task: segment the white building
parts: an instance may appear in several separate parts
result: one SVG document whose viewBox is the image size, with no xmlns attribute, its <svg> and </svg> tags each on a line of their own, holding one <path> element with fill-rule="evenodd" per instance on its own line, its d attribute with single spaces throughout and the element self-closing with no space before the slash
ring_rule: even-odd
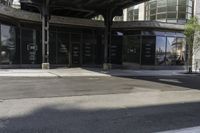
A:
<svg viewBox="0 0 200 133">
<path fill-rule="evenodd" d="M 193 70 L 196 71 L 200 71 L 200 44 L 198 42 L 194 42 L 194 48 L 193 63 Z M 199 19 L 199 23 L 200 21 L 200 1 L 199 0 L 195 0 L 194 5 L 194 15 L 198 17 Z M 197 36 L 200 36 L 200 33 L 197 33 Z"/>
</svg>

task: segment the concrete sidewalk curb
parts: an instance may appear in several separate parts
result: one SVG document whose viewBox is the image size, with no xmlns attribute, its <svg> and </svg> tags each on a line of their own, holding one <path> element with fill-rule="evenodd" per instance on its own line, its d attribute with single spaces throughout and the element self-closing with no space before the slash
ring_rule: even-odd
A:
<svg viewBox="0 0 200 133">
<path fill-rule="evenodd" d="M 113 76 L 130 77 L 142 77 L 165 76 L 186 76 L 185 71 L 181 70 L 121 70 L 119 69 L 107 71 L 103 71 L 100 69 L 93 69 L 89 70 L 80 68 L 74 68 L 70 69 L 52 69 L 48 70 L 34 69 L 16 69 L 0 70 L 0 77 L 53 77 L 51 78 L 58 77 L 109 77 Z"/>
</svg>

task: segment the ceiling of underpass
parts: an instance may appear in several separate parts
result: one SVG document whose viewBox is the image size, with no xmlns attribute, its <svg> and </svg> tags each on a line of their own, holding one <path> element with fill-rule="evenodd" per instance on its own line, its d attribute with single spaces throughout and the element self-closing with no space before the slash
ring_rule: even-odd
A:
<svg viewBox="0 0 200 133">
<path fill-rule="evenodd" d="M 105 12 L 106 9 L 112 9 L 116 11 L 116 15 L 122 15 L 119 13 L 122 13 L 122 9 L 131 6 L 148 0 L 49 0 L 50 13 L 53 15 L 64 16 L 82 18 L 90 18 Z M 42 6 L 43 0 L 20 0 L 21 4 L 21 8 L 24 10 L 32 11 L 35 12 L 39 12 L 39 8 L 37 8 Z"/>
</svg>

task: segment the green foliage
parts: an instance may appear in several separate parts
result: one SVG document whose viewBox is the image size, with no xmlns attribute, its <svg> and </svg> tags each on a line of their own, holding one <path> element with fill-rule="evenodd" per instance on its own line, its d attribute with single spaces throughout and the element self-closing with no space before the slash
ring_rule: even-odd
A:
<svg viewBox="0 0 200 133">
<path fill-rule="evenodd" d="M 200 24 L 197 17 L 192 17 L 185 25 L 185 29 L 184 33 L 186 37 L 186 42 L 188 46 L 188 54 L 189 56 L 187 60 L 187 64 L 190 66 L 192 66 L 193 62 L 193 55 L 197 52 L 199 52 L 200 44 Z"/>
<path fill-rule="evenodd" d="M 200 30 L 200 25 L 197 17 L 193 17 L 189 20 L 188 21 L 185 25 L 185 29 L 184 33 L 186 37 L 187 43 L 192 48 L 194 43 L 194 39 L 197 34 L 199 34 Z"/>
</svg>

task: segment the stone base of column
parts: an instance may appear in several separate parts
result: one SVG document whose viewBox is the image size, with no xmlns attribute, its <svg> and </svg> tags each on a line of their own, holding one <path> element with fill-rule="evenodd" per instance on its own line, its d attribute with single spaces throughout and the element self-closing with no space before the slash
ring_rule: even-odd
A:
<svg viewBox="0 0 200 133">
<path fill-rule="evenodd" d="M 42 63 L 42 69 L 50 69 L 50 64 L 48 63 Z"/>
<path fill-rule="evenodd" d="M 103 66 L 103 70 L 108 70 L 112 69 L 112 64 L 108 63 L 104 63 Z"/>
</svg>

